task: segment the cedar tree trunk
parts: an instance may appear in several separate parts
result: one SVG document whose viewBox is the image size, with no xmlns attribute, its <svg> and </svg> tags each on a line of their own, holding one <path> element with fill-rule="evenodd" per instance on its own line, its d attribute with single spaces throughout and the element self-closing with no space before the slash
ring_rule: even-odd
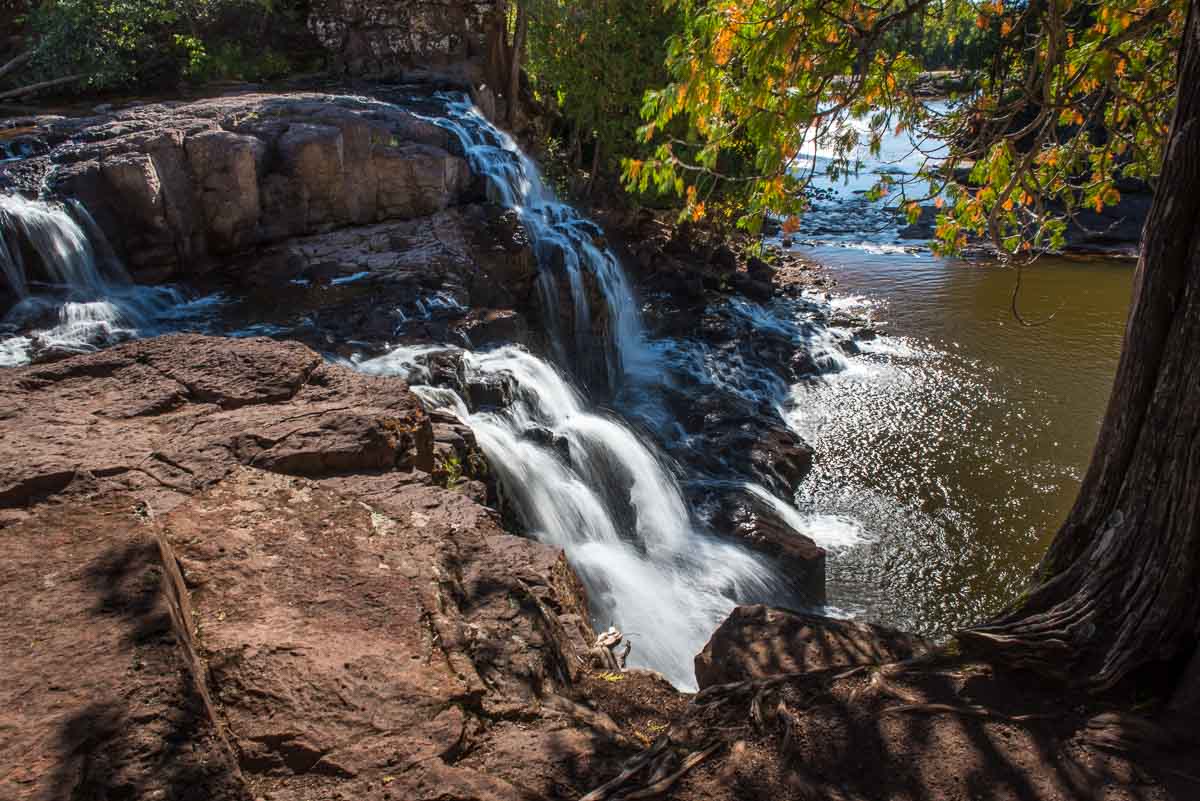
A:
<svg viewBox="0 0 1200 801">
<path fill-rule="evenodd" d="M 1005 615 L 959 635 L 963 645 L 1103 692 L 1140 674 L 1166 680 L 1156 688 L 1178 707 L 1200 708 L 1200 0 L 1191 0 L 1179 58 L 1177 104 L 1165 151 L 1164 164 L 1144 232 L 1123 348 L 1112 393 L 1092 460 L 1074 507 L 1040 565 L 1037 586 Z"/>
</svg>

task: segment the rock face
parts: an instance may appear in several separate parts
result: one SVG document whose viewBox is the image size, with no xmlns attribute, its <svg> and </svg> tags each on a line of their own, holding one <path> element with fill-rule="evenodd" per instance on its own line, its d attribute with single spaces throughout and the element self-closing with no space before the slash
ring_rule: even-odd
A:
<svg viewBox="0 0 1200 801">
<path fill-rule="evenodd" d="M 736 608 L 714 634 L 695 660 L 697 679 L 700 688 L 775 675 L 819 670 L 844 665 L 881 664 L 908 659 L 928 649 L 929 645 L 919 638 L 879 626 L 755 605 Z"/>
<path fill-rule="evenodd" d="M 193 274 L 253 247 L 343 227 L 427 216 L 461 203 L 478 190 L 465 160 L 455 153 L 457 140 L 411 111 L 384 103 L 346 97 L 299 93 L 286 95 L 247 95 L 194 102 L 140 106 L 97 117 L 49 120 L 39 134 L 53 146 L 48 154 L 21 162 L 6 179 L 22 187 L 45 176 L 54 192 L 81 200 L 137 277 L 152 279 Z"/>
<path fill-rule="evenodd" d="M 310 5 L 308 26 L 344 73 L 362 77 L 391 78 L 432 71 L 472 80 L 481 75 L 488 56 L 489 34 L 501 5 L 492 0 L 424 0 L 412 3 L 390 3 L 377 0 L 318 0 Z"/>
<path fill-rule="evenodd" d="M 148 500 L 202 490 L 223 477 L 239 463 L 296 475 L 321 476 L 350 471 L 430 468 L 430 425 L 414 396 L 396 391 L 394 383 L 324 364 L 320 357 L 303 346 L 264 340 L 234 341 L 194 336 L 178 336 L 144 341 L 46 366 L 0 373 L 0 444 L 11 457 L 0 468 L 0 506 L 20 506 L 60 491 L 82 477 L 103 487 L 146 492 Z"/>
<path fill-rule="evenodd" d="M 484 500 L 486 474 L 469 431 L 449 419 L 430 420 L 401 381 L 351 373 L 297 344 L 180 335 L 135 343 L 49 365 L 0 373 L 0 445 L 7 456 L 0 475 L 0 539 L 7 555 L 0 567 L 0 642 L 8 668 L 0 676 L 0 796 L 17 799 L 104 798 L 307 799 L 347 797 L 426 799 L 533 799 L 583 795 L 638 747 L 606 713 L 585 705 L 588 682 L 577 658 L 591 638 L 582 588 L 558 550 L 505 533 Z M 452 456 L 467 470 L 449 489 L 437 463 Z M 679 705 L 671 688 L 651 684 L 652 691 Z"/>
</svg>

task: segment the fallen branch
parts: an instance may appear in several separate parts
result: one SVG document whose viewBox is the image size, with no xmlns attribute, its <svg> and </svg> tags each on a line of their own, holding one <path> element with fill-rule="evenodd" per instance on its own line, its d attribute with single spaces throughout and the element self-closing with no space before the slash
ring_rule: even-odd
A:
<svg viewBox="0 0 1200 801">
<path fill-rule="evenodd" d="M 2 77 L 28 62 L 33 56 L 35 51 L 29 50 L 15 57 L 0 67 L 0 77 Z"/>
<path fill-rule="evenodd" d="M 1051 719 L 1061 716 L 1054 713 L 1009 715 L 977 706 L 959 706 L 936 703 L 921 703 L 888 707 L 882 710 L 882 714 L 906 712 L 937 714 L 953 714 L 1019 723 L 1036 720 Z"/>
<path fill-rule="evenodd" d="M 669 737 L 664 734 L 657 739 L 655 743 L 627 762 L 621 772 L 615 777 L 582 797 L 579 801 L 602 801 L 607 798 L 610 792 L 618 788 L 639 771 L 653 760 L 669 743 Z"/>
<path fill-rule="evenodd" d="M 0 93 L 0 100 L 34 94 L 43 90 L 75 82 L 85 78 L 85 74 L 74 75 L 42 82 L 7 91 Z"/>
</svg>

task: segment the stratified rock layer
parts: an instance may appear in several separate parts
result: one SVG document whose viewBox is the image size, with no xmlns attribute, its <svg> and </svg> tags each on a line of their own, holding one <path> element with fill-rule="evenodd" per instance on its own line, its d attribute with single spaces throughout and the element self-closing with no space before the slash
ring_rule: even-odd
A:
<svg viewBox="0 0 1200 801">
<path fill-rule="evenodd" d="M 8 168 L 7 182 L 32 189 L 45 177 L 53 193 L 81 200 L 135 274 L 150 279 L 189 274 L 257 246 L 343 227 L 427 216 L 462 202 L 478 189 L 453 137 L 415 112 L 382 102 L 346 96 L 294 93 L 281 95 L 244 95 L 182 103 L 144 105 L 94 117 L 42 119 L 38 135 L 53 146 L 49 153 Z"/>
</svg>

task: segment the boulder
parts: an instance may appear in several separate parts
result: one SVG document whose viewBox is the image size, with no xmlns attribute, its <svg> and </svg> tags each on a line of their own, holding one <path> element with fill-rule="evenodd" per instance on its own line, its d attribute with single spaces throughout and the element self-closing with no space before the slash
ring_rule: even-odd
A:
<svg viewBox="0 0 1200 801">
<path fill-rule="evenodd" d="M 695 659 L 696 676 L 700 689 L 715 685 L 786 674 L 821 670 L 832 667 L 890 663 L 909 659 L 930 649 L 929 643 L 918 637 L 880 626 L 773 608 L 762 605 L 738 606 L 714 633 L 703 650 Z"/>
</svg>

